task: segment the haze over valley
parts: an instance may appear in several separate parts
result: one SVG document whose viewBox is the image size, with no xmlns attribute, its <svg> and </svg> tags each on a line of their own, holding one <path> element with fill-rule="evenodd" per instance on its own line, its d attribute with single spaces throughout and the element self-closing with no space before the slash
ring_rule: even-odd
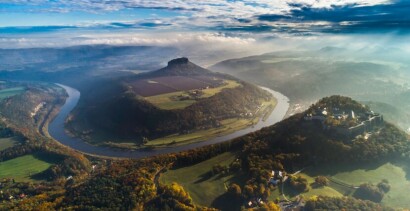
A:
<svg viewBox="0 0 410 211">
<path fill-rule="evenodd" d="M 343 0 L 337 1 L 279 0 L 151 1 L 130 0 L 92 1 L 0 0 L 0 210 L 273 210 L 410 210 L 410 33 L 409 2 L 405 0 Z"/>
</svg>

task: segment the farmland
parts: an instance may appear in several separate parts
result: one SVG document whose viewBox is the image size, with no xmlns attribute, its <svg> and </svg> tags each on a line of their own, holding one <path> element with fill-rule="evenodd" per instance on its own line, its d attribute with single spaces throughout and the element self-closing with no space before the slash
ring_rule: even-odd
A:
<svg viewBox="0 0 410 211">
<path fill-rule="evenodd" d="M 182 76 L 168 76 L 166 77 L 160 77 L 148 79 L 134 81 L 129 83 L 128 84 L 135 93 L 141 96 L 146 97 L 180 91 L 187 91 L 197 89 L 203 89 L 207 87 L 217 87 L 222 85 L 222 81 L 223 80 L 205 76 L 190 77 Z"/>
<path fill-rule="evenodd" d="M 284 194 L 289 199 L 295 199 L 296 196 L 300 194 L 307 198 L 316 195 L 339 197 L 343 195 L 353 196 L 355 189 L 341 184 L 346 184 L 350 186 L 358 186 L 364 183 L 378 184 L 382 179 L 387 179 L 391 187 L 390 191 L 386 193 L 381 203 L 396 208 L 404 208 L 410 206 L 410 182 L 406 170 L 406 164 L 382 163 L 384 164 L 360 165 L 355 164 L 331 166 L 309 167 L 303 172 L 298 175 L 300 175 L 308 180 L 311 188 L 308 192 L 302 193 L 296 191 L 291 188 L 288 183 L 285 183 L 284 188 Z M 324 175 L 331 179 L 329 185 L 324 187 L 315 187 L 314 182 L 314 178 L 319 175 Z M 273 200 L 277 198 L 283 198 L 280 189 L 275 189 L 272 193 L 269 199 Z"/>
<path fill-rule="evenodd" d="M 238 82 L 231 80 L 225 80 L 224 83 L 217 87 L 214 87 L 192 92 L 190 93 L 186 91 L 178 91 L 157 95 L 143 98 L 157 107 L 163 109 L 167 110 L 178 109 L 182 109 L 196 102 L 198 99 L 210 97 L 220 92 L 224 89 L 233 88 L 240 86 Z"/>
<path fill-rule="evenodd" d="M 0 151 L 8 148 L 18 144 L 21 141 L 20 138 L 15 136 L 15 137 L 0 138 Z"/>
<path fill-rule="evenodd" d="M 164 184 L 171 184 L 172 182 L 176 182 L 184 187 L 185 190 L 188 191 L 194 202 L 200 205 L 209 206 L 216 203 L 216 199 L 226 192 L 226 186 L 234 182 L 238 184 L 244 183 L 242 174 L 230 174 L 222 176 L 218 175 L 212 176 L 210 173 L 214 165 L 217 164 L 224 166 L 228 165 L 234 161 L 236 157 L 235 153 L 227 152 L 222 154 L 200 163 L 192 166 L 176 169 L 169 170 L 160 176 L 160 182 Z"/>
<path fill-rule="evenodd" d="M 12 178 L 16 181 L 36 181 L 31 177 L 44 171 L 50 167 L 52 163 L 45 160 L 41 154 L 31 154 L 8 160 L 9 161 L 0 162 L 0 179 L 5 178 Z"/>
<path fill-rule="evenodd" d="M 0 100 L 1 100 L 5 98 L 10 97 L 21 93 L 26 89 L 23 87 L 19 87 L 21 86 L 17 87 L 2 89 L 0 91 Z"/>
</svg>

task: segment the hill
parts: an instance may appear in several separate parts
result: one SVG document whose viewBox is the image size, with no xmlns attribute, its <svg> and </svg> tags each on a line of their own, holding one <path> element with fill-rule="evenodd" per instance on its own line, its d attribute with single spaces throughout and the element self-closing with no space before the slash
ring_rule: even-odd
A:
<svg viewBox="0 0 410 211">
<path fill-rule="evenodd" d="M 404 172 L 409 167 L 400 163 L 409 161 L 410 145 L 409 137 L 401 130 L 385 121 L 373 122 L 373 117 L 382 117 L 382 115 L 373 113 L 365 106 L 347 97 L 337 96 L 332 96 L 321 99 L 304 112 L 290 117 L 277 124 L 259 131 L 234 140 L 221 146 L 215 146 L 204 149 L 200 149 L 178 155 L 174 167 L 164 174 L 163 181 L 167 184 L 177 181 L 188 191 L 204 186 L 211 190 L 217 189 L 219 179 L 225 179 L 225 186 L 234 185 L 240 186 L 242 202 L 247 203 L 259 198 L 266 203 L 279 198 L 282 202 L 278 205 L 298 206 L 298 203 L 290 203 L 286 200 L 295 200 L 302 195 L 309 202 L 309 206 L 320 208 L 327 205 L 332 206 L 333 201 L 339 201 L 339 209 L 350 206 L 340 201 L 353 201 L 356 207 L 362 203 L 359 199 L 363 199 L 356 191 L 361 190 L 359 186 L 367 182 L 375 185 L 383 180 L 390 180 L 391 190 L 381 193 L 381 199 L 366 199 L 397 208 L 404 208 L 410 206 L 410 204 L 400 203 L 405 198 L 393 199 L 410 194 L 402 189 L 395 180 L 399 178 L 407 183 L 409 179 L 404 179 Z M 227 192 L 220 192 L 219 196 L 210 196 L 206 193 L 195 191 L 190 193 L 198 204 L 208 204 L 212 200 L 212 205 L 221 208 L 235 201 Z M 214 153 L 223 151 L 238 152 L 230 159 L 230 163 L 211 162 L 212 160 L 202 162 L 201 159 L 212 157 Z M 368 126 L 363 133 L 346 134 L 341 131 L 347 126 L 356 127 L 369 120 Z M 318 184 L 315 180 L 320 176 L 324 176 L 331 181 L 324 186 Z M 174 176 L 180 174 L 188 175 L 197 180 L 187 181 Z M 359 198 L 357 199 L 334 199 L 342 195 Z M 208 173 L 204 175 L 205 169 L 198 171 L 197 166 L 208 166 Z M 318 195 L 323 197 L 320 205 L 314 203 Z M 368 210 L 374 209 L 369 207 L 381 206 L 370 202 Z M 241 180 L 230 180 L 240 176 Z M 280 177 L 275 176 L 280 171 L 282 172 Z M 338 116 L 345 113 L 345 117 Z M 337 120 L 339 124 L 333 124 Z"/>
<path fill-rule="evenodd" d="M 278 91 L 289 97 L 292 104 L 290 114 L 301 112 L 306 109 L 314 102 L 326 96 L 335 95 L 334 94 L 352 97 L 360 101 L 370 101 L 383 103 L 393 105 L 393 110 L 401 110 L 405 116 L 410 114 L 406 94 L 409 88 L 407 81 L 410 80 L 410 76 L 406 68 L 407 62 L 398 56 L 388 56 L 384 54 L 373 53 L 369 51 L 365 54 L 352 50 L 329 46 L 316 51 L 296 51 L 274 52 L 267 54 L 227 60 L 218 63 L 211 67 L 210 70 L 226 73 L 250 82 L 268 87 Z M 408 129 L 410 125 L 407 121 L 395 119 L 394 123 L 396 123 L 403 129 Z M 390 120 L 396 117 L 389 112 L 384 113 Z M 400 51 L 394 53 L 394 55 L 399 55 Z"/>
<path fill-rule="evenodd" d="M 148 144 L 147 140 L 152 140 L 157 145 L 166 146 L 206 139 L 213 136 L 231 132 L 251 125 L 259 121 L 266 113 L 271 111 L 276 104 L 271 94 L 255 86 L 225 74 L 214 73 L 192 63 L 186 58 L 180 58 L 170 61 L 166 67 L 147 73 L 122 77 L 102 79 L 88 89 L 82 89 L 82 97 L 78 106 L 74 112 L 67 125 L 71 132 L 93 143 L 103 143 L 118 147 L 117 143 L 129 143 L 134 146 L 143 143 Z"/>
<path fill-rule="evenodd" d="M 173 154 L 166 154 L 140 160 L 124 159 L 124 160 L 90 157 L 81 159 L 92 161 L 93 165 L 85 167 L 89 172 L 79 176 L 70 177 L 79 165 L 70 159 L 64 159 L 65 164 L 60 166 L 72 168 L 69 172 L 64 173 L 52 167 L 46 173 L 57 173 L 63 176 L 52 181 L 33 188 L 31 180 L 3 180 L 0 189 L 4 194 L 0 195 L 0 209 L 8 210 L 33 208 L 52 210 L 60 208 L 69 209 L 91 209 L 184 210 L 207 210 L 205 206 L 225 210 L 241 210 L 248 208 L 271 210 L 303 207 L 307 210 L 325 209 L 330 210 L 392 210 L 388 205 L 397 209 L 410 207 L 408 201 L 410 180 L 407 176 L 410 156 L 410 146 L 409 137 L 399 129 L 385 121 L 372 122 L 371 118 L 383 115 L 372 113 L 369 108 L 347 97 L 333 96 L 321 99 L 305 111 L 264 129 L 235 139 L 231 141 Z M 10 168 L 14 162 L 29 161 L 36 164 L 36 168 L 45 168 L 53 163 L 47 165 L 34 154 L 4 163 L 12 178 L 28 178 L 29 174 L 22 175 Z M 349 136 L 335 132 L 337 128 L 354 127 L 369 120 L 370 127 L 362 134 Z M 59 146 L 50 146 L 43 149 L 57 149 Z M 1 159 L 10 153 L 0 153 Z"/>
<path fill-rule="evenodd" d="M 105 169 L 78 186 L 74 186 L 68 190 L 60 206 L 76 208 L 116 208 L 162 209 L 166 208 L 195 210 L 208 206 L 224 210 L 240 210 L 244 208 L 264 208 L 268 210 L 279 210 L 279 206 L 283 208 L 296 208 L 305 204 L 297 201 L 303 195 L 307 210 L 324 209 L 338 210 L 342 209 L 357 210 L 392 210 L 388 206 L 396 208 L 408 208 L 410 204 L 400 203 L 393 198 L 401 197 L 402 202 L 410 192 L 399 186 L 400 182 L 409 182 L 405 175 L 406 166 L 401 166 L 399 162 L 409 162 L 410 144 L 406 134 L 387 122 L 381 122 L 361 135 L 350 136 L 334 133 L 335 128 L 344 124 L 337 114 L 350 113 L 343 119 L 345 123 L 358 124 L 365 118 L 372 118 L 370 109 L 349 98 L 340 96 L 330 96 L 322 99 L 303 112 L 274 125 L 225 143 L 205 147 L 175 154 L 163 155 L 137 161 L 126 160 L 113 162 Z M 380 198 L 363 200 L 363 191 L 374 191 Z M 337 119 L 342 122 L 338 125 L 331 125 L 330 119 Z M 323 115 L 327 117 L 309 119 L 310 115 L 319 117 Z M 317 178 L 324 178 L 323 184 Z M 395 178 L 401 181 L 390 181 Z"/>
</svg>

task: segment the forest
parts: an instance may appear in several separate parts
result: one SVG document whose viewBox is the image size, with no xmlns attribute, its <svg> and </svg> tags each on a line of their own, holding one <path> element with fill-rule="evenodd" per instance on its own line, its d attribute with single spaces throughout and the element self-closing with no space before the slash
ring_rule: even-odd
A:
<svg viewBox="0 0 410 211">
<path fill-rule="evenodd" d="M 229 166 L 214 166 L 211 170 L 213 174 L 235 174 L 244 173 L 246 180 L 243 184 L 229 183 L 226 193 L 222 193 L 225 201 L 235 202 L 237 210 L 248 207 L 246 204 L 259 198 L 266 201 L 272 191 L 278 187 L 268 182 L 273 169 L 283 171 L 285 175 L 307 165 L 322 165 L 328 163 L 336 164 L 353 162 L 364 163 L 379 161 L 409 160 L 410 146 L 407 135 L 392 125 L 388 123 L 377 133 L 366 141 L 359 139 L 353 142 L 343 142 L 323 133 L 321 127 L 315 124 L 303 124 L 303 113 L 291 117 L 277 124 L 227 142 L 178 153 L 164 155 L 138 160 L 112 160 L 100 158 L 87 158 L 72 154 L 70 158 L 63 158 L 63 162 L 48 171 L 50 175 L 77 175 L 74 180 L 63 180 L 59 177 L 53 177 L 52 181 L 44 185 L 40 192 L 36 192 L 29 188 L 30 184 L 23 183 L 11 184 L 7 187 L 25 187 L 30 196 L 19 200 L 6 200 L 1 203 L 1 208 L 10 209 L 22 206 L 36 205 L 53 209 L 65 208 L 89 210 L 103 208 L 114 209 L 160 210 L 166 208 L 170 210 L 213 210 L 195 204 L 187 191 L 180 184 L 174 183 L 167 185 L 160 183 L 158 179 L 164 171 L 196 164 L 228 151 L 236 151 L 239 159 Z M 324 209 L 354 209 L 360 206 L 365 210 L 391 210 L 373 202 L 363 201 L 359 191 L 354 197 L 338 198 L 317 196 L 306 200 L 306 206 L 307 210 Z M 362 185 L 361 192 L 372 191 L 376 193 L 389 191 L 388 183 L 382 182 L 376 186 Z M 278 201 L 269 201 L 269 203 L 260 204 L 252 209 L 271 210 L 279 210 Z M 303 177 L 296 177 L 290 181 L 299 191 L 306 189 Z M 331 100 L 348 101 L 347 105 L 358 105 L 354 100 L 333 96 Z M 94 169 L 87 167 L 91 163 L 97 164 L 98 168 Z M 85 166 L 75 161 L 81 161 L 87 163 Z M 46 149 L 52 145 L 44 144 Z M 77 174 L 73 169 L 79 170 Z"/>
</svg>

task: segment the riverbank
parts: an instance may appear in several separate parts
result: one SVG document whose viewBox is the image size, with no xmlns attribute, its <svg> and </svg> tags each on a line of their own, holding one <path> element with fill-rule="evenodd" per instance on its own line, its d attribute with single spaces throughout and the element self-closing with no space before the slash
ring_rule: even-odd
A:
<svg viewBox="0 0 410 211">
<path fill-rule="evenodd" d="M 49 125 L 48 130 L 50 136 L 62 144 L 84 153 L 93 155 L 110 157 L 125 158 L 140 158 L 170 153 L 174 153 L 192 149 L 213 144 L 221 143 L 261 129 L 262 128 L 272 125 L 280 121 L 284 118 L 289 107 L 289 99 L 280 93 L 265 87 L 260 87 L 263 89 L 271 93 L 277 100 L 277 104 L 276 106 L 268 118 L 264 121 L 262 119 L 256 124 L 252 126 L 226 135 L 213 138 L 205 141 L 168 148 L 147 150 L 146 149 L 136 150 L 124 150 L 101 146 L 96 146 L 89 144 L 78 138 L 72 137 L 67 134 L 64 127 L 65 120 L 78 103 L 81 95 L 79 91 L 73 88 L 60 84 L 56 84 L 58 85 L 66 90 L 68 97 L 65 104 L 61 107 L 60 111 L 54 119 Z"/>
</svg>

